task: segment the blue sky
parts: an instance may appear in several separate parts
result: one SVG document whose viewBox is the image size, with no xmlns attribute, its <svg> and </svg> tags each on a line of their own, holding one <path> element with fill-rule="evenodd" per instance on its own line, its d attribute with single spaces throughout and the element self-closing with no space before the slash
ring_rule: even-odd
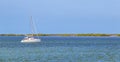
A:
<svg viewBox="0 0 120 62">
<path fill-rule="evenodd" d="M 30 16 L 32 15 L 33 16 L 33 20 L 35 20 L 37 28 L 38 33 L 47 33 L 51 34 L 60 33 L 120 33 L 120 0 L 0 0 L 0 33 L 20 33 L 18 34 L 25 33 L 30 33 L 31 31 L 29 25 Z"/>
</svg>

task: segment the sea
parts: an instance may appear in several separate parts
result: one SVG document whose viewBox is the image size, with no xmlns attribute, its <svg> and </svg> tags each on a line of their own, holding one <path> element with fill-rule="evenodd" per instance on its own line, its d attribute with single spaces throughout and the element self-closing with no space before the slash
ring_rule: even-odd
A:
<svg viewBox="0 0 120 62">
<path fill-rule="evenodd" d="M 41 40 L 41 42 L 35 43 L 23 43 L 19 42 L 25 37 L 23 36 L 0 36 L 0 62 L 120 62 L 120 37 L 87 37 L 67 36 L 43 36 L 39 37 Z"/>
</svg>

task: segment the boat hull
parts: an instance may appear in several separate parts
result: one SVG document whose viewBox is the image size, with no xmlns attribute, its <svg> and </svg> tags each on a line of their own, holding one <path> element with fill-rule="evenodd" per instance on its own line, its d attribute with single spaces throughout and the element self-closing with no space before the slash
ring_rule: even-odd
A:
<svg viewBox="0 0 120 62">
<path fill-rule="evenodd" d="M 41 40 L 39 39 L 34 39 L 32 40 L 23 40 L 20 42 L 25 43 L 32 43 L 37 42 L 41 42 Z"/>
</svg>

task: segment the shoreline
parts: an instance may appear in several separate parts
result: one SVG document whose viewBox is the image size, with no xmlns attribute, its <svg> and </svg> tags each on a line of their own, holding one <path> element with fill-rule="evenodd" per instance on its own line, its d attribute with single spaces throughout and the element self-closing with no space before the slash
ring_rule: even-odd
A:
<svg viewBox="0 0 120 62">
<path fill-rule="evenodd" d="M 91 33 L 93 34 L 34 34 L 32 35 L 34 36 L 93 36 L 98 37 L 101 36 L 99 37 L 103 36 L 116 37 L 120 36 L 120 34 L 95 34 Z M 0 36 L 26 36 L 23 34 L 0 34 Z M 25 35 L 31 35 L 33 34 L 27 34 Z"/>
</svg>

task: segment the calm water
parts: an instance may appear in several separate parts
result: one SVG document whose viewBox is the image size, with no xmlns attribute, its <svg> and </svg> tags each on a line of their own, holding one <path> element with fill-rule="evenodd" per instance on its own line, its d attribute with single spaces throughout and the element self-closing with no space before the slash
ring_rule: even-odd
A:
<svg viewBox="0 0 120 62">
<path fill-rule="evenodd" d="M 2 37 L 1 35 L 0 40 L 0 62 L 119 62 L 120 60 L 120 37 L 39 37 L 43 40 L 42 41 L 41 43 L 21 43 L 20 40 L 24 37 L 15 37 L 9 36 L 11 37 L 4 36 Z"/>
</svg>

